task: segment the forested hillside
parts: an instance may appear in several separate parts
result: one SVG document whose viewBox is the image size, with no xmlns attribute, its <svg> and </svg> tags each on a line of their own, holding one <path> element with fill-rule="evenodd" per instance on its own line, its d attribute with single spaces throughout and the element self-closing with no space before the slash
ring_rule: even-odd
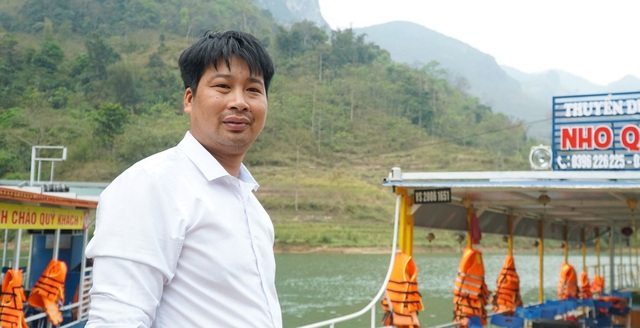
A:
<svg viewBox="0 0 640 328">
<path fill-rule="evenodd" d="M 457 89 L 447 78 L 447 72 L 434 62 L 417 69 L 391 61 L 388 52 L 351 30 L 335 31 L 330 35 L 307 21 L 286 28 L 276 24 L 268 13 L 255 8 L 249 0 L 161 0 L 102 1 L 98 0 L 6 0 L 0 3 L 0 179 L 29 180 L 31 145 L 65 145 L 69 150 L 67 162 L 56 166 L 56 181 L 109 181 L 135 161 L 177 143 L 189 126 L 181 109 L 183 90 L 177 67 L 179 53 L 207 29 L 240 29 L 253 33 L 266 44 L 277 65 L 269 96 L 269 114 L 266 128 L 245 161 L 263 187 L 258 194 L 276 222 L 279 243 L 370 245 L 376 234 L 353 227 L 385 225 L 391 220 L 393 204 L 391 192 L 380 187 L 380 180 L 393 165 L 408 170 L 493 170 L 528 169 L 527 153 L 535 141 L 526 139 L 524 127 Z"/>
</svg>

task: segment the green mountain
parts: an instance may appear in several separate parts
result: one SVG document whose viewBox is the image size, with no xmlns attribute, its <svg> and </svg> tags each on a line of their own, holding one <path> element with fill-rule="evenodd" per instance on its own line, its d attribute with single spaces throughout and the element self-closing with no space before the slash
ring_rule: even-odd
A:
<svg viewBox="0 0 640 328">
<path fill-rule="evenodd" d="M 447 70 L 448 78 L 450 82 L 470 94 L 479 98 L 482 103 L 492 107 L 494 111 L 522 121 L 527 127 L 527 134 L 548 144 L 551 139 L 551 119 L 552 97 L 569 95 L 632 92 L 640 90 L 640 78 L 629 75 L 608 85 L 598 85 L 582 78 L 560 70 L 550 70 L 539 73 L 525 73 L 513 68 L 498 64 L 491 54 L 481 52 L 472 46 L 421 25 L 405 21 L 395 21 L 355 29 L 356 34 L 364 34 L 366 42 L 373 42 L 388 51 L 392 59 L 418 68 L 434 61 Z M 308 19 L 321 27 L 328 26 L 321 14 L 318 0 L 253 0 L 260 6 L 270 11 L 278 23 L 288 25 Z"/>
<path fill-rule="evenodd" d="M 227 1 L 182 0 L 148 1 L 53 0 L 33 1 L 8 0 L 0 3 L 0 179 L 25 180 L 29 178 L 31 146 L 36 145 L 63 145 L 69 148 L 67 161 L 56 165 L 56 181 L 109 181 L 131 164 L 151 154 L 177 144 L 189 126 L 181 107 L 183 90 L 176 63 L 180 52 L 207 29 L 241 29 L 255 34 L 265 43 L 276 61 L 277 70 L 269 95 L 270 109 L 266 129 L 244 160 L 262 186 L 258 195 L 275 221 L 279 245 L 376 246 L 387 233 L 393 217 L 394 195 L 379 185 L 393 165 L 406 170 L 432 170 L 436 171 L 528 169 L 527 153 L 536 140 L 527 139 L 525 125 L 493 110 L 448 81 L 447 71 L 434 61 L 416 68 L 392 61 L 388 51 L 350 30 L 329 33 L 307 20 L 285 27 L 277 24 L 269 13 L 247 0 Z"/>
<path fill-rule="evenodd" d="M 523 91 L 519 82 L 511 77 L 500 67 L 492 56 L 482 52 L 462 42 L 417 24 L 403 21 L 396 21 L 363 28 L 357 28 L 355 32 L 367 35 L 367 40 L 374 42 L 389 50 L 394 60 L 418 67 L 434 60 L 450 71 L 449 79 L 456 85 L 479 98 L 482 103 L 490 105 L 494 111 L 527 122 L 529 135 L 550 141 L 551 131 L 551 123 L 550 119 L 551 107 L 536 97 L 531 97 Z"/>
</svg>

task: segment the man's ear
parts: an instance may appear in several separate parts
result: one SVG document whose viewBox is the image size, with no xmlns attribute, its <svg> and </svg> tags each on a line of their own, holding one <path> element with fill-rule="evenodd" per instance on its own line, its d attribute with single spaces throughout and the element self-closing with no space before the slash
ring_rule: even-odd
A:
<svg viewBox="0 0 640 328">
<path fill-rule="evenodd" d="M 192 106 L 194 95 L 191 88 L 186 88 L 185 91 L 183 99 L 183 112 L 187 114 L 191 114 Z"/>
</svg>

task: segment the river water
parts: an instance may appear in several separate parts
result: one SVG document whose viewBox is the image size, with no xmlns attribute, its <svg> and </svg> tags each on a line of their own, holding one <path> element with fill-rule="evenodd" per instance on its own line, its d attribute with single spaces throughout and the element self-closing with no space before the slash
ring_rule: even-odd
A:
<svg viewBox="0 0 640 328">
<path fill-rule="evenodd" d="M 288 254 L 276 254 L 277 267 L 277 286 L 282 308 L 284 328 L 293 328 L 353 313 L 365 307 L 377 293 L 383 284 L 389 265 L 390 255 L 370 254 L 334 254 L 328 253 Z M 418 267 L 418 282 L 425 309 L 418 315 L 422 325 L 433 326 L 451 322 L 453 309 L 452 298 L 452 291 L 461 255 L 458 251 L 453 253 L 433 253 L 415 254 L 414 259 Z M 521 283 L 521 295 L 525 303 L 537 303 L 539 296 L 539 258 L 537 254 L 514 254 L 516 267 Z M 544 265 L 544 299 L 555 299 L 560 269 L 564 257 L 561 249 L 554 254 L 545 253 Z M 489 253 L 483 254 L 486 282 L 489 290 L 493 291 L 497 277 L 505 259 L 506 253 Z M 370 327 L 370 315 L 368 311 L 363 317 L 336 325 L 340 327 Z M 578 254 L 569 256 L 569 263 L 573 265 L 578 275 L 582 272 L 582 256 Z M 589 254 L 586 258 L 587 267 L 597 265 L 597 257 Z M 376 318 L 378 325 L 383 315 L 378 302 Z M 609 256 L 600 258 L 600 264 L 608 264 Z M 589 278 L 593 279 L 593 267 L 589 271 Z M 628 257 L 622 256 L 623 262 L 628 262 Z M 602 272 L 607 277 L 610 272 Z"/>
</svg>

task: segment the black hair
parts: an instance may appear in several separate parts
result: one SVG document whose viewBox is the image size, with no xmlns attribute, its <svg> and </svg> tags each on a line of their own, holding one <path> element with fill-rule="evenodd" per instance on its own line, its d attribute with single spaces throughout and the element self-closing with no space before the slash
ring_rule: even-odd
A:
<svg viewBox="0 0 640 328">
<path fill-rule="evenodd" d="M 251 75 L 261 75 L 264 81 L 265 87 L 265 92 L 268 92 L 269 85 L 275 71 L 275 68 L 271 57 L 258 39 L 249 33 L 238 31 L 230 31 L 216 32 L 208 31 L 199 40 L 183 51 L 179 58 L 178 62 L 185 89 L 190 88 L 195 95 L 198 83 L 207 68 L 213 66 L 216 70 L 219 61 L 223 59 L 229 68 L 231 56 L 236 56 L 244 60 L 247 64 Z"/>
</svg>

